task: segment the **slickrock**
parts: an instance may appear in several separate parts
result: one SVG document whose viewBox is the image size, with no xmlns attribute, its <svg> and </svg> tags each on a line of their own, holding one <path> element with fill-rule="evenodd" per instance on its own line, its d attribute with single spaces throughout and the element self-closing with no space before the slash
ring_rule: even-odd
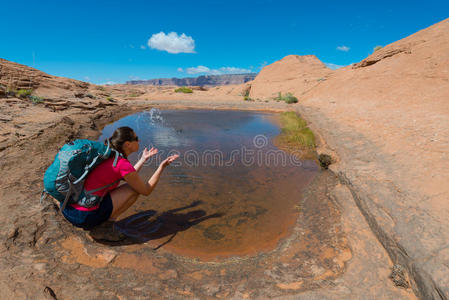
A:
<svg viewBox="0 0 449 300">
<path fill-rule="evenodd" d="M 279 92 L 284 94 L 290 92 L 299 98 L 306 92 L 321 82 L 325 80 L 335 72 L 327 67 L 314 55 L 300 56 L 296 55 L 290 55 L 270 65 L 264 67 L 257 76 L 254 81 L 250 82 L 250 91 L 249 96 L 254 99 L 263 98 L 273 98 L 277 97 Z"/>
<path fill-rule="evenodd" d="M 415 292 L 423 299 L 449 299 L 449 258 L 448 254 L 449 240 L 449 171 L 449 20 L 444 20 L 424 30 L 378 50 L 360 63 L 336 71 L 334 75 L 304 95 L 298 109 L 322 134 L 328 145 L 339 156 L 339 163 L 330 166 L 350 188 L 362 212 L 395 264 L 403 265 L 412 281 Z"/>
<path fill-rule="evenodd" d="M 0 58 L 0 86 L 4 86 L 0 90 L 18 90 L 22 89 L 27 90 L 39 90 L 39 94 L 46 96 L 68 94 L 74 94 L 69 92 L 87 90 L 90 84 L 85 82 L 66 78 L 53 76 L 36 69 L 16 63 Z"/>
</svg>

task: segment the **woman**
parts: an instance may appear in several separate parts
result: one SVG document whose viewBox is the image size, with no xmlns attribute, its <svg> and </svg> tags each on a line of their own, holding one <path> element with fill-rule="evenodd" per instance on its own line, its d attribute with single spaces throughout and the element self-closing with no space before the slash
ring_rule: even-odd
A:
<svg viewBox="0 0 449 300">
<path fill-rule="evenodd" d="M 153 176 L 146 182 L 142 180 L 138 173 L 144 164 L 149 158 L 157 153 L 157 149 L 153 148 L 149 150 L 145 148 L 141 158 L 134 166 L 128 161 L 127 157 L 131 154 L 138 151 L 139 147 L 138 138 L 132 129 L 128 127 L 119 127 L 109 139 L 110 145 L 122 155 L 118 159 L 115 167 L 113 167 L 114 155 L 100 164 L 90 173 L 86 179 L 84 187 L 87 192 L 109 184 L 113 184 L 108 188 L 92 193 L 103 198 L 101 202 L 96 206 L 88 208 L 75 204 L 67 205 L 63 212 L 66 219 L 76 226 L 88 229 L 94 228 L 90 234 L 96 239 L 119 240 L 123 238 L 119 233 L 115 231 L 113 225 L 116 219 L 133 204 L 135 203 L 139 195 L 150 195 L 158 182 L 161 174 L 165 167 L 178 158 L 178 155 L 171 156 L 162 161 Z M 125 180 L 127 183 L 117 187 L 121 179 Z"/>
</svg>

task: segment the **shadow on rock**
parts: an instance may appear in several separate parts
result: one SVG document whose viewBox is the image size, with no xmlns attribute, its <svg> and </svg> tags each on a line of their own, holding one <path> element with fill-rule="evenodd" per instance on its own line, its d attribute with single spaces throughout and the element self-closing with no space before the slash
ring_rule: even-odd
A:
<svg viewBox="0 0 449 300">
<path fill-rule="evenodd" d="M 125 240 L 120 242 L 108 242 L 98 241 L 98 242 L 109 245 L 114 246 L 145 243 L 147 241 L 160 239 L 169 236 L 169 239 L 164 242 L 153 249 L 156 250 L 167 244 L 175 237 L 178 232 L 187 230 L 191 227 L 211 218 L 217 218 L 222 216 L 225 214 L 217 213 L 207 215 L 206 211 L 202 210 L 195 210 L 183 213 L 180 211 L 198 206 L 202 201 L 198 201 L 186 206 L 174 209 L 159 214 L 154 210 L 149 210 L 138 213 L 116 222 L 116 229 L 128 237 Z"/>
</svg>

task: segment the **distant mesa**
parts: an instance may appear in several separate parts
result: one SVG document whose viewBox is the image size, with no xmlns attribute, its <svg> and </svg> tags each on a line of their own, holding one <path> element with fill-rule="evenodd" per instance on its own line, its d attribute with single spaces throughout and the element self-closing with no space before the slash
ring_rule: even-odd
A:
<svg viewBox="0 0 449 300">
<path fill-rule="evenodd" d="M 142 85 L 165 86 L 210 86 L 233 85 L 242 84 L 255 79 L 258 73 L 247 73 L 245 74 L 236 74 L 214 75 L 205 75 L 197 77 L 181 78 L 165 78 L 146 80 L 137 80 L 127 81 L 126 84 L 131 85 Z"/>
</svg>

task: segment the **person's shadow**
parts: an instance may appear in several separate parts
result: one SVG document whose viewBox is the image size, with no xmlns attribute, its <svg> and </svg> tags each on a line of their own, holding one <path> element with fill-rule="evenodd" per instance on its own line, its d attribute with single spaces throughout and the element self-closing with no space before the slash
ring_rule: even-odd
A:
<svg viewBox="0 0 449 300">
<path fill-rule="evenodd" d="M 167 236 L 171 236 L 166 240 L 152 250 L 157 250 L 171 241 L 175 237 L 178 232 L 186 230 L 193 226 L 211 218 L 217 218 L 224 215 L 220 213 L 216 213 L 208 215 L 204 210 L 196 210 L 183 213 L 179 213 L 180 211 L 198 206 L 202 201 L 197 201 L 186 206 L 166 211 L 160 214 L 153 210 L 144 211 L 130 216 L 115 223 L 116 229 L 117 230 L 124 234 L 127 238 L 120 242 L 101 242 L 110 245 L 124 245 L 144 243 L 150 240 L 159 239 Z"/>
</svg>

